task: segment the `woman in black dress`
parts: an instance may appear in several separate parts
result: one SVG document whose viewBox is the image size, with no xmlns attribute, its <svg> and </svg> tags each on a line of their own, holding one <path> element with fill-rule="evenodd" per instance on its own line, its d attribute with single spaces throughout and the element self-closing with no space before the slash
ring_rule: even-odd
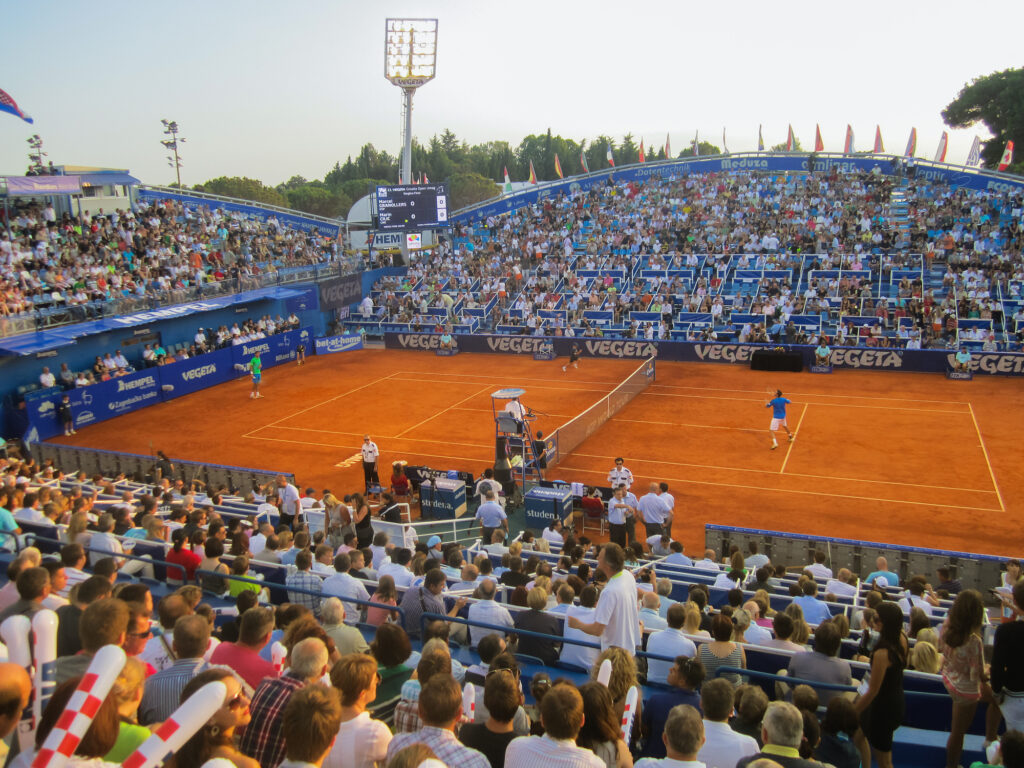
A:
<svg viewBox="0 0 1024 768">
<path fill-rule="evenodd" d="M 909 644 L 903 629 L 903 615 L 901 610 L 894 602 L 882 602 L 877 609 L 880 630 L 877 643 L 871 657 L 870 680 L 868 690 L 857 699 L 854 705 L 860 719 L 861 729 L 857 736 L 857 741 L 863 757 L 867 758 L 865 745 L 870 745 L 879 768 L 892 768 L 892 748 L 894 731 L 901 725 L 904 714 L 903 672 L 906 667 L 909 650 Z"/>
<path fill-rule="evenodd" d="M 354 527 L 357 537 L 358 547 L 361 549 L 368 547 L 372 541 L 374 533 L 369 505 L 368 505 L 363 496 L 357 493 L 352 495 L 352 502 L 351 506 L 354 511 L 353 519 Z"/>
</svg>

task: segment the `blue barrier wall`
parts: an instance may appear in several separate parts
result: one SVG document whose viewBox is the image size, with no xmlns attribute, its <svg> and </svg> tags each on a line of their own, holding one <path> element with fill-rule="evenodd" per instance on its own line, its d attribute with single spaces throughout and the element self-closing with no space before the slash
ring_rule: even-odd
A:
<svg viewBox="0 0 1024 768">
<path fill-rule="evenodd" d="M 567 356 L 572 343 L 578 343 L 585 356 L 620 359 L 645 359 L 653 355 L 659 359 L 671 361 L 749 364 L 752 354 L 759 350 L 778 348 L 778 344 L 736 344 L 579 338 L 488 335 L 458 335 L 457 341 L 460 351 L 531 355 L 542 351 L 546 344 L 553 343 L 558 356 Z M 911 350 L 858 347 L 842 347 L 832 349 L 833 367 L 869 370 L 945 373 L 952 365 L 954 352 L 950 350 Z M 971 367 L 975 373 L 997 375 L 1024 376 L 1024 353 L 973 353 Z M 441 335 L 431 333 L 385 333 L 385 347 L 391 349 L 437 350 Z M 798 350 L 803 354 L 805 368 L 813 361 L 815 347 L 787 345 L 787 349 Z"/>
</svg>

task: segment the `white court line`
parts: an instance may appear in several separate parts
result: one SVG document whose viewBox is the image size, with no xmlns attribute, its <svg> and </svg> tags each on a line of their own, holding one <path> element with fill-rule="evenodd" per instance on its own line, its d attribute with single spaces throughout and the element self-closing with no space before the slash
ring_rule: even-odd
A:
<svg viewBox="0 0 1024 768">
<path fill-rule="evenodd" d="M 668 422 L 621 418 L 616 416 L 609 420 L 609 422 L 619 422 L 680 427 L 706 429 L 731 430 L 745 432 L 758 433 L 764 431 L 759 429 L 708 424 L 699 424 Z"/>
<path fill-rule="evenodd" d="M 828 498 L 840 498 L 863 501 L 873 501 L 952 509 L 992 512 L 1003 511 L 998 509 L 951 505 L 942 503 L 910 501 L 905 500 L 826 493 L 814 491 L 756 486 L 728 483 L 722 483 L 699 480 L 667 477 L 663 480 L 682 483 L 746 489 L 761 492 L 778 492 L 827 497 Z M 607 475 L 604 471 L 564 466 L 559 463 L 558 468 L 568 471 L 602 475 Z"/>
<path fill-rule="evenodd" d="M 393 375 L 399 375 L 406 374 L 420 376 L 428 376 L 428 380 L 436 376 L 449 376 L 474 377 L 484 379 L 489 381 L 508 382 L 510 378 L 514 378 L 517 382 L 522 381 L 558 382 L 566 384 L 606 385 L 613 388 L 619 385 L 622 381 L 590 381 L 561 378 L 557 379 L 529 377 L 505 374 L 492 376 L 475 373 L 453 373 L 437 371 L 397 371 Z"/>
<path fill-rule="evenodd" d="M 294 431 L 357 437 L 361 439 L 364 432 L 352 432 L 333 430 L 327 430 L 304 427 L 296 427 L 284 425 L 278 425 L 271 428 Z M 410 442 L 424 442 L 434 444 L 438 443 L 437 438 L 420 438 L 389 436 L 375 434 L 376 439 L 382 442 L 393 440 L 398 440 Z M 445 440 L 443 444 L 476 448 L 486 448 L 490 450 L 494 447 L 488 444 L 464 443 Z M 249 433 L 243 437 L 255 436 L 255 433 L 271 427 L 262 427 Z"/>
<path fill-rule="evenodd" d="M 395 374 L 381 377 L 373 381 L 350 390 L 321 402 L 308 407 L 251 431 L 249 434 L 263 428 L 273 426 L 294 417 L 361 390 L 375 385 L 390 378 Z"/>
<path fill-rule="evenodd" d="M 489 385 L 482 389 L 459 401 L 453 405 L 428 417 L 420 422 L 399 433 L 394 437 L 400 438 L 407 433 L 442 415 L 452 408 L 478 396 L 490 389 Z"/>
<path fill-rule="evenodd" d="M 889 410 L 938 413 L 947 414 L 958 414 L 969 415 L 969 411 L 961 411 L 934 409 L 912 408 L 890 406 L 846 404 L 840 403 L 814 403 L 824 407 L 877 409 Z M 647 389 L 638 393 L 637 398 L 650 397 L 669 397 L 695 399 L 705 399 L 763 403 L 763 396 L 757 399 L 751 398 L 726 397 L 652 392 Z"/>
<path fill-rule="evenodd" d="M 607 394 L 616 388 L 619 384 L 608 384 L 608 389 L 594 389 L 579 387 L 557 387 L 537 385 L 532 386 L 532 390 L 548 390 L 571 393 L 586 392 L 597 392 L 603 394 Z M 399 378 L 397 374 L 393 374 L 393 380 L 419 383 L 448 384 L 480 384 L 480 381 L 438 382 L 429 377 L 425 378 Z M 488 383 L 485 390 L 497 385 Z"/>
<path fill-rule="evenodd" d="M 793 396 L 810 397 L 821 397 L 894 401 L 903 401 L 927 403 L 964 405 L 966 401 L 928 400 L 917 398 L 907 398 L 837 394 L 810 392 L 790 392 Z M 696 387 L 651 383 L 651 388 L 662 387 L 672 389 L 683 389 L 687 390 L 743 393 L 760 394 L 762 390 L 755 390 L 703 387 Z"/>
<path fill-rule="evenodd" d="M 835 476 L 824 476 L 812 474 L 790 472 L 786 477 L 803 477 L 815 479 L 873 484 L 880 484 L 974 493 L 996 493 L 990 490 L 942 486 L 870 479 Z M 636 457 L 625 457 L 626 461 L 632 464 L 641 464 L 648 463 L 716 470 L 775 475 L 779 474 L 773 469 L 769 470 L 752 468 L 711 465 L 674 461 L 665 461 L 654 459 L 644 459 Z M 570 456 L 586 458 L 607 459 L 607 455 L 584 454 L 574 451 Z"/>
<path fill-rule="evenodd" d="M 795 436 L 794 439 L 789 441 L 786 456 L 782 465 L 778 473 L 783 475 L 791 453 L 795 440 Z M 801 425 L 809 406 L 805 403 L 804 408 L 798 421 L 796 428 L 794 432 L 794 436 L 799 434 Z"/>
<path fill-rule="evenodd" d="M 987 449 L 986 447 L 971 403 L 968 403 L 972 420 L 973 421 L 984 456 L 987 467 L 1000 504 L 1001 510 L 1005 512 L 1005 505 L 997 482 L 994 473 Z"/>
<path fill-rule="evenodd" d="M 262 437 L 250 434 L 241 436 L 244 438 L 267 441 L 311 446 L 324 447 L 341 450 L 358 450 L 358 446 L 348 446 L 332 444 L 327 444 L 309 441 L 300 441 L 281 438 Z M 493 457 L 471 457 L 442 455 L 409 451 L 410 455 L 432 458 L 440 458 L 461 461 L 470 461 L 474 462 L 483 461 L 488 461 Z M 486 448 L 490 448 L 487 446 L 480 446 Z"/>
</svg>

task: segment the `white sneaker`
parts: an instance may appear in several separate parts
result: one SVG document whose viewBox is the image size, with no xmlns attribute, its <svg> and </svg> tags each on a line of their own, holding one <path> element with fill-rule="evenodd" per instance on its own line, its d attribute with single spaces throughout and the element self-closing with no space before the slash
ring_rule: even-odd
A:
<svg viewBox="0 0 1024 768">
<path fill-rule="evenodd" d="M 73 435 L 77 434 L 76 430 L 72 429 L 70 433 L 72 435 Z"/>
<path fill-rule="evenodd" d="M 254 394 L 256 393 L 250 393 L 250 399 L 254 399 L 256 395 Z"/>
<path fill-rule="evenodd" d="M 265 397 L 263 395 L 258 393 L 256 396 L 257 398 L 261 398 Z"/>
<path fill-rule="evenodd" d="M 564 373 L 565 372 L 567 371 L 567 367 L 563 365 L 562 369 Z"/>
<path fill-rule="evenodd" d="M 771 447 L 771 450 L 776 450 L 778 447 L 778 445 L 776 441 Z"/>
</svg>

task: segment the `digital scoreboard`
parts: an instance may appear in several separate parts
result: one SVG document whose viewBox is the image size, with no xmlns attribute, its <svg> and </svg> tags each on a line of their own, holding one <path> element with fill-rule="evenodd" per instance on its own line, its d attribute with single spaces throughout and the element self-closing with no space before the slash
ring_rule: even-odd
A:
<svg viewBox="0 0 1024 768">
<path fill-rule="evenodd" d="M 378 229 L 383 231 L 410 230 L 418 230 L 436 228 L 447 228 L 449 224 L 449 196 L 447 184 L 427 184 L 423 185 L 379 186 L 376 190 Z"/>
</svg>

